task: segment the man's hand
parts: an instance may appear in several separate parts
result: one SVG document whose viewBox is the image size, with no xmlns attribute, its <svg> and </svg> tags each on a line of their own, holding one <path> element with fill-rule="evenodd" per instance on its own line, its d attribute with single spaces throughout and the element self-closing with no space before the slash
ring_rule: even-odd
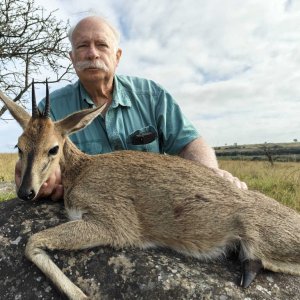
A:
<svg viewBox="0 0 300 300">
<path fill-rule="evenodd" d="M 235 185 L 239 188 L 243 190 L 247 190 L 248 188 L 246 183 L 241 181 L 236 177 L 235 177 L 230 173 L 227 171 L 217 168 L 212 168 L 213 171 L 218 175 L 229 181 Z"/>
<path fill-rule="evenodd" d="M 61 171 L 59 167 L 50 175 L 50 176 L 46 182 L 42 185 L 36 197 L 36 199 L 43 198 L 47 197 L 55 201 L 62 199 L 63 199 L 64 191 L 63 186 L 61 183 Z M 18 160 L 15 167 L 15 182 L 18 189 L 21 183 L 21 164 L 20 160 Z"/>
</svg>

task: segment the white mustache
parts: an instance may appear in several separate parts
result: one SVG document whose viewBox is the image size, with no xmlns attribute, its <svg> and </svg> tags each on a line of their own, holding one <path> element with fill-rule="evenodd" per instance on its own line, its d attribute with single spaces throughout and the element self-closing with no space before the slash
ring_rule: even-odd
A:
<svg viewBox="0 0 300 300">
<path fill-rule="evenodd" d="M 92 68 L 97 69 L 104 70 L 102 71 L 108 72 L 109 70 L 105 63 L 101 60 L 94 61 L 94 62 L 86 60 L 85 61 L 81 61 L 77 62 L 75 66 L 78 70 L 82 71 L 83 70 Z"/>
</svg>

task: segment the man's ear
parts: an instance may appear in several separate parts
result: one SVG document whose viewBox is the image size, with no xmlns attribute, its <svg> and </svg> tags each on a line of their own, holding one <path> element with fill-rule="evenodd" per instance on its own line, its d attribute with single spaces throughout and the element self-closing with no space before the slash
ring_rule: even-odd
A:
<svg viewBox="0 0 300 300">
<path fill-rule="evenodd" d="M 105 104 L 100 107 L 93 108 L 91 109 L 87 109 L 77 112 L 74 113 L 59 121 L 55 123 L 56 128 L 60 131 L 63 136 L 68 135 L 72 133 L 80 130 L 84 128 L 90 124 L 97 116 L 101 114 L 101 112 L 105 109 L 106 105 L 107 104 Z"/>
<path fill-rule="evenodd" d="M 122 49 L 120 48 L 119 47 L 116 53 L 116 57 L 117 65 L 117 67 L 119 63 L 122 55 Z"/>
<path fill-rule="evenodd" d="M 7 108 L 16 121 L 17 121 L 24 130 L 31 118 L 31 117 L 27 111 L 17 104 L 11 99 L 5 95 L 5 94 L 0 91 L 0 98 L 5 104 Z"/>
</svg>

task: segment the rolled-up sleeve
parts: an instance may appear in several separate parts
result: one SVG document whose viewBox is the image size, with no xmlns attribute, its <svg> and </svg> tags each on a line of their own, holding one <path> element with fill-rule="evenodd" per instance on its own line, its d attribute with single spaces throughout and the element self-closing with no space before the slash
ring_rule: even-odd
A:
<svg viewBox="0 0 300 300">
<path fill-rule="evenodd" d="M 191 142 L 200 136 L 198 132 L 191 122 L 185 117 L 181 110 L 179 106 L 170 94 L 162 88 L 158 98 L 158 103 L 156 109 L 156 118 L 158 127 L 159 135 L 163 150 L 163 152 L 173 155 L 179 154 L 184 147 Z"/>
</svg>

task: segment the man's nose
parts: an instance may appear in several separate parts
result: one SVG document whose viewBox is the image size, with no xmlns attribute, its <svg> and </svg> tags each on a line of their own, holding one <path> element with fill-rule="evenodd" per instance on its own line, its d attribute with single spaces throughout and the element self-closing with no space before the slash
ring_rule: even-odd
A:
<svg viewBox="0 0 300 300">
<path fill-rule="evenodd" d="M 89 59 L 94 59 L 99 57 L 99 52 L 97 48 L 93 45 L 92 45 L 88 48 L 88 52 L 87 54 Z"/>
</svg>

